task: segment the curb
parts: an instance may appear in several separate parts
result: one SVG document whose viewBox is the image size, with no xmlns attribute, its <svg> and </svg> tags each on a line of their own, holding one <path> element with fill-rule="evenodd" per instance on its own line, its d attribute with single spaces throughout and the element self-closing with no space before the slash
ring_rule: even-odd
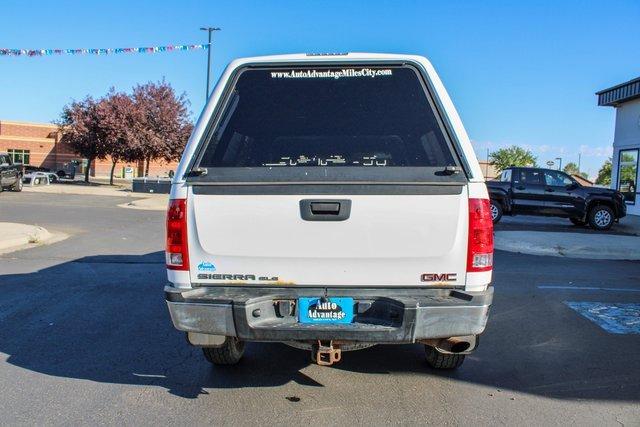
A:
<svg viewBox="0 0 640 427">
<path fill-rule="evenodd" d="M 9 238 L 0 239 L 0 254 L 3 254 L 46 244 L 53 243 L 66 239 L 68 236 L 62 233 L 51 233 L 43 227 L 16 223 L 0 223 L 0 230 L 4 228 L 15 230 L 21 230 L 13 236 Z"/>
<path fill-rule="evenodd" d="M 118 207 L 132 209 L 140 210 L 161 211 L 166 211 L 169 199 L 169 195 L 161 195 L 163 196 L 148 197 L 131 201 L 117 205 Z"/>
</svg>

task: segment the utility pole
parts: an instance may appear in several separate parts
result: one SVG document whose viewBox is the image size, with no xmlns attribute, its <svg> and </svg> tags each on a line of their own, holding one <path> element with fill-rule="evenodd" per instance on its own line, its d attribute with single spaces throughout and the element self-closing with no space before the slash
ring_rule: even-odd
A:
<svg viewBox="0 0 640 427">
<path fill-rule="evenodd" d="M 489 148 L 487 148 L 487 153 L 485 169 L 485 180 L 487 180 L 487 176 L 489 172 L 489 158 L 490 154 L 489 152 Z"/>
<path fill-rule="evenodd" d="M 205 100 L 208 100 L 210 92 L 209 93 L 210 80 L 211 62 L 212 40 L 212 31 L 221 31 L 221 28 L 215 27 L 202 27 L 199 29 L 208 32 L 208 55 L 207 66 L 206 89 L 206 95 Z"/>
<path fill-rule="evenodd" d="M 582 171 L 581 170 L 580 168 L 581 166 L 581 153 L 578 153 L 578 172 Z"/>
</svg>

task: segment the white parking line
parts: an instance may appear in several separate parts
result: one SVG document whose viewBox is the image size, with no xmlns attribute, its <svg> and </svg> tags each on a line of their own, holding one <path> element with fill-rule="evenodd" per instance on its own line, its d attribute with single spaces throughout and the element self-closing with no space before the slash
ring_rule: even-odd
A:
<svg viewBox="0 0 640 427">
<path fill-rule="evenodd" d="M 624 292 L 640 292 L 640 289 L 636 288 L 612 288 L 598 287 L 576 286 L 572 286 L 550 285 L 539 285 L 538 288 L 541 289 L 548 289 L 571 290 L 575 290 L 582 291 L 580 290 L 593 291 L 601 291 Z"/>
</svg>

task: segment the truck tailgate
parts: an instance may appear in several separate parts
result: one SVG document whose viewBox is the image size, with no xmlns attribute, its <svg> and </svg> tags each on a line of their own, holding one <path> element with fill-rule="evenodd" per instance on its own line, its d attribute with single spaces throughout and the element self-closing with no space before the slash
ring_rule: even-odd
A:
<svg viewBox="0 0 640 427">
<path fill-rule="evenodd" d="M 422 274 L 454 274 L 446 285 L 464 284 L 466 261 L 466 235 L 468 216 L 467 193 L 463 186 L 453 186 L 449 194 L 399 195 L 336 195 L 332 196 L 268 195 L 210 195 L 192 194 L 188 204 L 194 230 L 190 230 L 189 249 L 192 281 L 198 283 L 230 283 L 326 286 L 415 286 L 426 285 L 421 279 Z M 300 200 L 347 199 L 351 201 L 351 211 L 348 219 L 341 221 L 306 221 L 301 216 Z"/>
</svg>

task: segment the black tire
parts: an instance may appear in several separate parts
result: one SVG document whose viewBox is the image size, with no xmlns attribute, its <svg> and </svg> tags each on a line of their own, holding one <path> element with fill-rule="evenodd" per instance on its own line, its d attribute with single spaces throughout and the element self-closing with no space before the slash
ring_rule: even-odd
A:
<svg viewBox="0 0 640 427">
<path fill-rule="evenodd" d="M 586 224 L 582 219 L 578 218 L 572 218 L 574 217 L 570 218 L 569 218 L 572 223 L 577 226 L 585 226 Z"/>
<path fill-rule="evenodd" d="M 12 191 L 17 192 L 21 192 L 23 188 L 22 176 L 19 176 L 15 184 L 11 187 Z"/>
<path fill-rule="evenodd" d="M 221 347 L 206 347 L 202 349 L 205 357 L 209 362 L 215 365 L 235 365 L 242 359 L 245 347 L 245 343 L 234 337 L 226 337 L 225 342 Z"/>
<path fill-rule="evenodd" d="M 591 227 L 596 230 L 609 230 L 612 226 L 615 220 L 614 212 L 609 206 L 603 205 L 597 205 L 590 209 L 588 216 L 588 222 Z"/>
<path fill-rule="evenodd" d="M 503 209 L 501 205 L 498 201 L 492 199 L 490 202 L 491 206 L 490 205 L 492 219 L 494 224 L 495 224 L 500 221 L 501 218 L 503 214 Z"/>
<path fill-rule="evenodd" d="M 425 350 L 426 360 L 428 364 L 431 368 L 436 369 L 450 370 L 459 368 L 463 363 L 466 355 L 460 354 L 448 354 L 442 353 L 437 350 L 431 346 L 425 345 Z"/>
</svg>

